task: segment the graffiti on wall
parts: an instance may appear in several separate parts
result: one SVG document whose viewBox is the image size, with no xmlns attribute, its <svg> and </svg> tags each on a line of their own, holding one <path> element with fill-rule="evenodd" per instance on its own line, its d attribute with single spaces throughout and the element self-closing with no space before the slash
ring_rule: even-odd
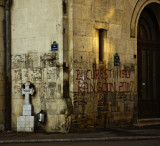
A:
<svg viewBox="0 0 160 146">
<path fill-rule="evenodd" d="M 76 79 L 78 82 L 78 93 L 82 95 L 84 95 L 84 93 L 88 93 L 92 92 L 96 93 L 97 92 L 101 92 L 105 93 L 112 92 L 117 92 L 126 93 L 133 92 L 133 82 L 131 79 L 131 71 L 129 70 L 121 70 L 119 71 L 110 69 L 100 70 L 98 70 L 98 69 L 94 71 L 90 70 L 76 70 Z M 121 81 L 117 82 L 115 81 L 115 79 L 119 79 Z"/>
</svg>

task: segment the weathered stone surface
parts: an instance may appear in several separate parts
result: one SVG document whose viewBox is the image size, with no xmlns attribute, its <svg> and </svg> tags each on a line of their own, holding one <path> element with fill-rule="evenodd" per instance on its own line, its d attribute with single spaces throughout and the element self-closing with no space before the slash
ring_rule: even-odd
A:
<svg viewBox="0 0 160 146">
<path fill-rule="evenodd" d="M 21 116 L 17 117 L 17 132 L 34 132 L 35 118 L 34 116 Z"/>
<path fill-rule="evenodd" d="M 11 29 L 12 45 L 11 43 L 12 53 L 12 119 L 12 129 L 20 131 L 33 131 L 30 126 L 25 127 L 28 129 L 21 129 L 17 129 L 17 125 L 16 121 L 17 117 L 22 115 L 22 110 L 23 102 L 21 93 L 22 85 L 23 84 L 28 81 L 32 82 L 35 85 L 36 93 L 32 98 L 33 110 L 33 114 L 36 114 L 42 110 L 46 110 L 47 109 L 46 113 L 56 114 L 52 110 L 52 104 L 49 109 L 46 103 L 53 103 L 53 101 L 47 101 L 56 98 L 62 98 L 63 92 L 63 35 L 63 24 L 62 20 L 63 16 L 62 12 L 62 0 L 48 0 L 44 1 L 38 0 L 36 2 L 31 0 L 27 1 L 21 0 L 14 0 L 13 2 L 11 15 L 12 19 Z M 54 52 L 51 52 L 51 45 L 55 40 L 58 44 L 58 51 Z M 66 106 L 65 102 L 58 102 L 58 106 L 62 108 L 61 110 L 64 111 L 68 108 L 63 107 Z M 50 122 L 51 131 L 53 132 L 55 127 L 54 123 Z M 3 51 L 2 45 L 0 47 L 0 51 Z M 1 29 L 0 27 L 0 36 L 2 36 Z M 2 44 L 2 40 L 0 37 L 0 44 Z M 62 124 L 60 127 L 63 132 Z M 47 131 L 47 124 L 45 128 Z M 61 115 L 61 112 L 57 113 Z M 2 61 L 0 61 L 1 66 Z M 56 7 L 56 9 L 52 8 Z M 1 59 L 4 57 L 0 57 Z M 0 25 L 1 28 L 1 22 Z"/>
<path fill-rule="evenodd" d="M 136 69 L 136 60 L 134 57 L 137 51 L 137 40 L 130 38 L 129 30 L 130 28 L 130 21 L 132 13 L 133 5 L 136 4 L 134 0 L 132 2 L 125 0 L 116 1 L 110 0 L 93 0 L 95 1 L 90 0 L 88 1 L 74 1 L 73 12 L 73 27 L 74 31 L 73 34 L 74 38 L 73 40 L 74 52 L 73 56 L 74 66 L 73 70 L 74 94 L 73 100 L 74 104 L 72 120 L 72 126 L 73 130 L 86 130 L 91 128 L 104 128 L 104 125 L 108 126 L 122 126 L 131 124 L 135 108 L 135 98 L 137 93 L 135 88 L 137 79 L 135 71 Z M 107 34 L 104 40 L 104 62 L 100 65 L 99 58 L 99 29 L 105 29 Z M 118 53 L 120 57 L 120 66 L 114 67 L 114 57 L 115 53 Z M 92 8 L 92 12 L 88 11 L 84 19 L 83 12 L 86 7 L 86 5 L 90 5 Z M 90 33 L 86 35 L 86 30 L 88 29 Z M 88 17 L 88 21 L 85 20 L 87 16 Z M 87 28 L 88 25 L 91 28 Z M 89 41 L 87 38 L 89 35 Z M 92 100 L 88 100 L 92 97 Z M 92 14 L 88 14 L 89 12 Z"/>
<path fill-rule="evenodd" d="M 25 59 L 26 61 L 25 57 L 26 58 L 25 54 L 22 54 L 18 55 L 12 56 L 12 68 L 25 68 Z"/>
<path fill-rule="evenodd" d="M 69 131 L 71 124 L 71 117 L 67 115 L 48 115 L 48 120 L 46 128 L 47 131 L 49 132 L 53 131 L 51 132 L 60 132 L 65 133 L 69 132 Z"/>
</svg>

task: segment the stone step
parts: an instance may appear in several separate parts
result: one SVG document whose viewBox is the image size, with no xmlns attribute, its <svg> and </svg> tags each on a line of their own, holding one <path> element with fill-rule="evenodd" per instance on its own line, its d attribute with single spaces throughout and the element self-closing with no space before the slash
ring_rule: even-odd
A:
<svg viewBox="0 0 160 146">
<path fill-rule="evenodd" d="M 152 118 L 150 119 L 138 119 L 136 124 L 133 125 L 137 126 L 141 126 L 140 127 L 142 126 L 153 125 L 160 125 L 160 118 Z"/>
</svg>

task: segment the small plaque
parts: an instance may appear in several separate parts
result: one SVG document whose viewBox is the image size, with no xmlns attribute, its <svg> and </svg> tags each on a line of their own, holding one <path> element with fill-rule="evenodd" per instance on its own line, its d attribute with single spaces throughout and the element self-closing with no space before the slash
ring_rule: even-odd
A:
<svg viewBox="0 0 160 146">
<path fill-rule="evenodd" d="M 117 52 L 114 56 L 114 66 L 120 66 L 120 58 Z"/>
<path fill-rule="evenodd" d="M 52 45 L 51 43 L 51 51 L 58 51 L 58 44 L 55 40 Z"/>
</svg>

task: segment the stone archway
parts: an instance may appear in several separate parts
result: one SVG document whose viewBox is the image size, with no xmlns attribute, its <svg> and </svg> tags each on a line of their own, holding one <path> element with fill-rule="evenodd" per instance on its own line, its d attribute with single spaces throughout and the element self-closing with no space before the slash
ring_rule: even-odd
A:
<svg viewBox="0 0 160 146">
<path fill-rule="evenodd" d="M 138 2 L 137 2 L 133 12 L 132 14 L 130 28 L 130 34 L 131 38 L 135 38 L 137 35 L 137 27 L 139 18 L 142 11 L 147 5 L 151 3 L 155 3 L 160 4 L 160 0 L 138 0 Z"/>
</svg>

